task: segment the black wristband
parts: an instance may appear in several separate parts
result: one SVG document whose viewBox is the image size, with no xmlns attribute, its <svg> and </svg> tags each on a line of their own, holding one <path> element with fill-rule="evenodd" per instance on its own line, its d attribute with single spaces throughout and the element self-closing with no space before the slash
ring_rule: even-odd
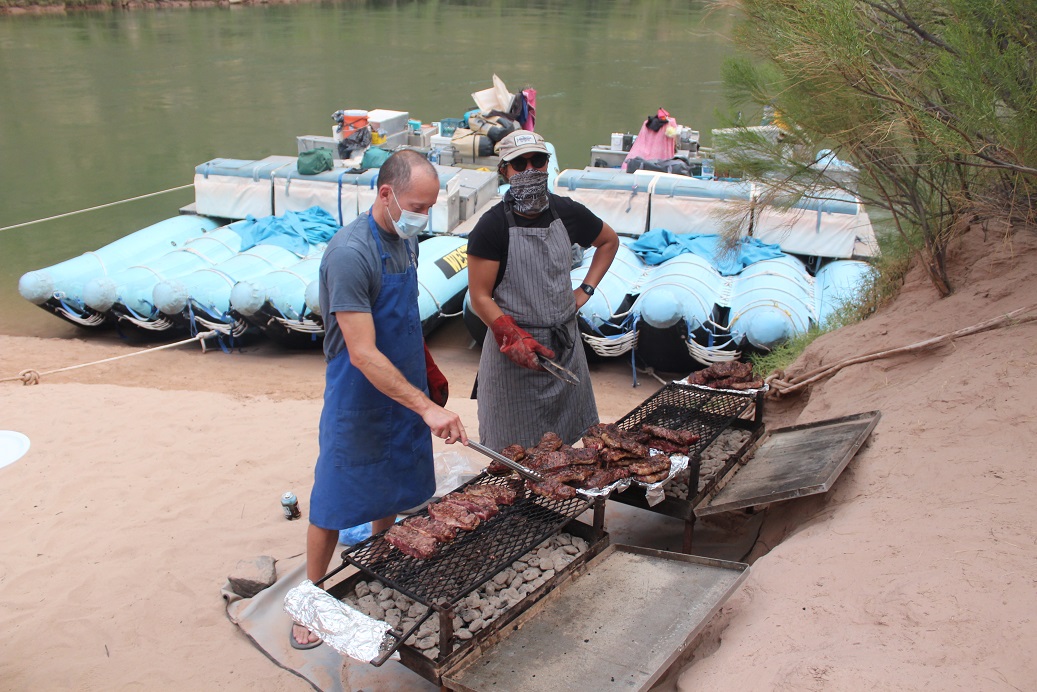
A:
<svg viewBox="0 0 1037 692">
<path fill-rule="evenodd" d="M 579 288 L 585 292 L 589 296 L 593 296 L 596 288 L 586 283 L 583 283 Z"/>
</svg>

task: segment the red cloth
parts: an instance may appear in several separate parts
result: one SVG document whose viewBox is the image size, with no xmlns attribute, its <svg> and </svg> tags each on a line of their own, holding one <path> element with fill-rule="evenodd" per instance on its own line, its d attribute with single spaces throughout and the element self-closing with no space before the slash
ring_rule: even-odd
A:
<svg viewBox="0 0 1037 692">
<path fill-rule="evenodd" d="M 445 406 L 447 402 L 449 394 L 447 380 L 434 361 L 426 343 L 424 347 L 427 377 L 429 392 L 429 398 L 436 404 L 440 406 Z"/>
<path fill-rule="evenodd" d="M 522 129 L 530 131 L 534 131 L 535 123 L 536 90 L 532 88 L 527 88 L 522 91 L 522 95 L 526 101 L 528 114 L 526 120 L 521 123 Z"/>
</svg>

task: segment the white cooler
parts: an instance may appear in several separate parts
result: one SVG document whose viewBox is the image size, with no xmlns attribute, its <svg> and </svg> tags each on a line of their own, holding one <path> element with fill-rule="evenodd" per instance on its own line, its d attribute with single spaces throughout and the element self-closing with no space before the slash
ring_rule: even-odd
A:
<svg viewBox="0 0 1037 692">
<path fill-rule="evenodd" d="M 196 212 L 201 215 L 231 219 L 243 219 L 249 215 L 257 217 L 268 216 L 274 213 L 272 185 L 272 174 L 288 166 L 294 168 L 297 158 L 287 156 L 270 156 L 261 160 L 248 160 L 217 158 L 196 167 L 194 181 Z"/>
</svg>

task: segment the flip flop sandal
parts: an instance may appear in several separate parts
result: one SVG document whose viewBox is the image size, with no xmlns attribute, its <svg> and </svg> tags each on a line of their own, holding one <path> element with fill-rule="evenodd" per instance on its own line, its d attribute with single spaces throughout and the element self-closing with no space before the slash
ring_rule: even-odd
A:
<svg viewBox="0 0 1037 692">
<path fill-rule="evenodd" d="M 323 643 L 319 638 L 317 641 L 304 644 L 300 644 L 296 639 L 291 628 L 289 634 L 289 640 L 292 648 L 299 650 L 307 650 L 315 648 Z"/>
</svg>

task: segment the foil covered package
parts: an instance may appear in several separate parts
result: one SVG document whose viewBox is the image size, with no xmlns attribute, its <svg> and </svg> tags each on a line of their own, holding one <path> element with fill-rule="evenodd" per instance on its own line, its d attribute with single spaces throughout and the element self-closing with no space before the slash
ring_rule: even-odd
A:
<svg viewBox="0 0 1037 692">
<path fill-rule="evenodd" d="M 316 586 L 309 580 L 305 580 L 285 594 L 284 609 L 295 622 L 305 626 L 320 637 L 322 641 L 340 653 L 361 661 L 369 662 L 378 657 L 383 648 L 386 635 L 392 628 L 386 623 L 370 617 L 350 607 Z M 394 653 L 392 658 L 398 658 L 398 654 Z"/>
</svg>

